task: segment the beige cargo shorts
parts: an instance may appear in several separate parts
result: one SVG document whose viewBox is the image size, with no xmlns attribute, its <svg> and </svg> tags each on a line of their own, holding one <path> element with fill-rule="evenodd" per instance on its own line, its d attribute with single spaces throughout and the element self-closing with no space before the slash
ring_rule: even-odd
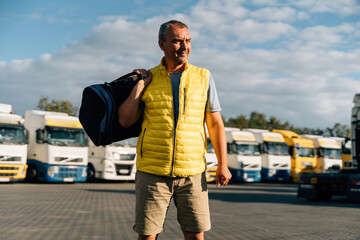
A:
<svg viewBox="0 0 360 240">
<path fill-rule="evenodd" d="M 207 185 L 205 173 L 183 178 L 174 178 L 159 176 L 137 171 L 136 176 L 136 195 L 135 220 L 134 231 L 143 235 L 153 235 L 164 231 L 164 225 L 166 214 L 172 198 L 177 208 L 177 219 L 183 231 L 194 232 L 205 232 L 211 229 Z"/>
</svg>

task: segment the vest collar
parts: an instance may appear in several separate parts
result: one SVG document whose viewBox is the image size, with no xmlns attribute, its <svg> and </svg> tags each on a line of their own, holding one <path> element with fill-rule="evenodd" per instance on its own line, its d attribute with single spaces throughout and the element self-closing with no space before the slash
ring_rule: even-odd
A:
<svg viewBox="0 0 360 240">
<path fill-rule="evenodd" d="M 160 70 L 162 75 L 168 75 L 169 77 L 169 73 L 163 63 L 164 61 L 164 56 L 161 60 L 160 65 Z M 188 68 L 189 66 L 188 61 L 185 62 L 185 67 L 183 72 L 185 72 Z"/>
</svg>

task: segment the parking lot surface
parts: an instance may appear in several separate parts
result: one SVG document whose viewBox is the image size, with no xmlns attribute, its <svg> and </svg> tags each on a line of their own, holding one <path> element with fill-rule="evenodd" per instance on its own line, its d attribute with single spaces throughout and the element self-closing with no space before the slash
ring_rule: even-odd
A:
<svg viewBox="0 0 360 240">
<path fill-rule="evenodd" d="M 134 219 L 135 191 L 133 182 L 98 182 L 96 183 L 59 184 L 32 184 L 26 183 L 0 184 L 0 240 L 78 240 L 102 239 L 116 240 L 136 239 L 137 235 L 132 229 Z M 254 183 L 250 184 L 232 184 L 226 187 L 216 188 L 214 184 L 208 184 L 211 211 L 212 229 L 205 233 L 205 239 L 233 239 L 237 240 L 248 239 L 340 239 L 360 239 L 360 204 L 351 202 L 339 197 L 327 202 L 309 202 L 304 199 L 297 198 L 297 184 L 275 184 Z M 165 232 L 161 233 L 158 239 L 183 239 L 181 231 L 176 219 L 176 209 L 173 202 L 166 217 Z"/>
</svg>

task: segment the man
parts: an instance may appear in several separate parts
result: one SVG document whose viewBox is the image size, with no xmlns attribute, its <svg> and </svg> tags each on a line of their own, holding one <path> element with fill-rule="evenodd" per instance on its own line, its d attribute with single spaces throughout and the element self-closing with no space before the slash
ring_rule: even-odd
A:
<svg viewBox="0 0 360 240">
<path fill-rule="evenodd" d="M 149 71 L 143 69 L 133 70 L 144 75 L 145 79 L 137 83 L 129 97 L 119 108 L 119 122 L 124 127 L 129 127 L 143 115 L 142 131 L 139 137 L 137 149 L 136 198 L 136 216 L 134 230 L 139 234 L 137 239 L 156 239 L 157 235 L 162 232 L 166 214 L 171 198 L 173 198 L 178 211 L 178 220 L 181 226 L 185 239 L 204 239 L 204 231 L 210 230 L 210 220 L 207 189 L 205 173 L 206 167 L 205 156 L 207 143 L 204 125 L 205 120 L 218 160 L 218 166 L 216 174 L 216 185 L 227 185 L 231 177 L 227 164 L 227 158 L 226 139 L 215 87 L 213 80 L 208 70 L 190 65 L 187 60 L 191 50 L 191 40 L 187 25 L 175 20 L 160 25 L 158 45 L 165 54 L 160 64 Z"/>
</svg>

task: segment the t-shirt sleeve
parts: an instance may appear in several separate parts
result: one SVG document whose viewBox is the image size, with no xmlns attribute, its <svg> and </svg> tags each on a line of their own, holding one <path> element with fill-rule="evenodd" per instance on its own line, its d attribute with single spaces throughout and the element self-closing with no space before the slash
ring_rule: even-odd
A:
<svg viewBox="0 0 360 240">
<path fill-rule="evenodd" d="M 221 111 L 221 108 L 215 84 L 214 80 L 211 74 L 209 76 L 209 80 L 208 95 L 206 107 L 206 111 L 211 112 Z"/>
</svg>

